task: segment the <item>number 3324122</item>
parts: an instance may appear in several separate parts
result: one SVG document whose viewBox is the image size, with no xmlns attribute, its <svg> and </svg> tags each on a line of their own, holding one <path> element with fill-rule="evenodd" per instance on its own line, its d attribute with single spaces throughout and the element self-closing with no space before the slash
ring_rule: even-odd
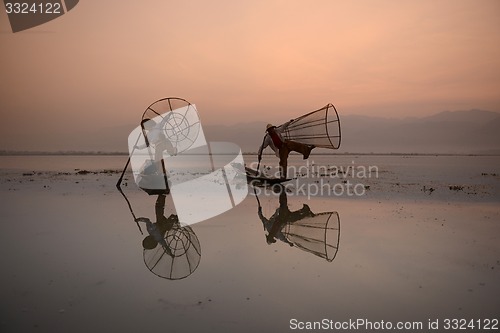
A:
<svg viewBox="0 0 500 333">
<path fill-rule="evenodd" d="M 5 3 L 6 13 L 9 14 L 62 14 L 61 3 L 56 3 L 58 2 L 52 3 L 48 2 L 28 4 L 29 3 L 17 3 L 19 2 L 12 3 L 9 2 Z"/>
</svg>

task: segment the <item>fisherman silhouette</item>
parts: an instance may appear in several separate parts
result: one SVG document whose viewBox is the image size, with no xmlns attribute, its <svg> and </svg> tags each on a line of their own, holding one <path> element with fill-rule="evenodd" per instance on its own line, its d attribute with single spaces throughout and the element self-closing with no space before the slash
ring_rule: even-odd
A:
<svg viewBox="0 0 500 333">
<path fill-rule="evenodd" d="M 158 196 L 155 205 L 156 223 L 151 222 L 149 218 L 144 217 L 140 217 L 135 219 L 136 222 L 144 222 L 149 235 L 145 237 L 142 243 L 144 249 L 150 250 L 156 248 L 160 244 L 168 255 L 173 256 L 172 252 L 170 248 L 165 239 L 165 234 L 170 230 L 177 224 L 179 223 L 177 215 L 171 214 L 168 218 L 164 216 L 165 202 L 166 196 L 162 194 Z"/>
<path fill-rule="evenodd" d="M 287 162 L 290 151 L 294 151 L 303 154 L 303 159 L 307 159 L 309 157 L 310 153 L 315 147 L 314 145 L 307 145 L 296 141 L 284 139 L 282 135 L 284 130 L 293 120 L 293 119 L 288 122 L 278 127 L 271 124 L 268 124 L 266 128 L 266 134 L 262 144 L 258 152 L 258 159 L 260 164 L 262 153 L 265 148 L 269 146 L 274 151 L 276 155 L 280 159 L 279 163 L 280 169 L 280 179 L 287 179 Z"/>
<path fill-rule="evenodd" d="M 284 226 L 288 223 L 292 223 L 301 220 L 306 217 L 313 217 L 315 215 L 307 204 L 303 204 L 302 208 L 293 212 L 289 210 L 286 189 L 283 185 L 273 185 L 273 190 L 275 193 L 279 193 L 279 206 L 273 215 L 268 219 L 262 214 L 262 208 L 259 203 L 258 214 L 263 224 L 264 228 L 267 232 L 266 239 L 267 244 L 276 243 L 276 239 L 293 246 L 295 245 L 289 241 L 283 232 Z"/>
<path fill-rule="evenodd" d="M 168 179 L 166 175 L 163 154 L 165 150 L 170 156 L 177 155 L 177 150 L 167 138 L 164 133 L 164 127 L 170 118 L 170 114 L 163 118 L 161 122 L 157 123 L 154 120 L 146 118 L 141 121 L 141 126 L 143 130 L 143 134 L 145 139 L 145 143 L 141 145 L 135 145 L 134 149 L 143 149 L 150 146 L 154 153 L 154 161 L 147 161 L 143 168 L 141 180 L 139 182 L 140 187 L 148 189 L 156 188 L 160 181 L 165 188 L 164 191 L 167 195 L 170 192 Z"/>
<path fill-rule="evenodd" d="M 163 118 L 161 122 L 157 123 L 152 119 L 145 118 L 141 122 L 141 126 L 145 133 L 145 139 L 146 143 L 142 145 L 136 145 L 135 147 L 138 149 L 143 149 L 150 145 L 152 145 L 154 149 L 155 157 L 156 162 L 160 161 L 163 157 L 163 152 L 166 151 L 171 155 L 176 155 L 177 151 L 175 147 L 172 144 L 170 140 L 168 140 L 164 133 L 164 127 L 166 123 L 170 120 L 170 113 Z"/>
</svg>

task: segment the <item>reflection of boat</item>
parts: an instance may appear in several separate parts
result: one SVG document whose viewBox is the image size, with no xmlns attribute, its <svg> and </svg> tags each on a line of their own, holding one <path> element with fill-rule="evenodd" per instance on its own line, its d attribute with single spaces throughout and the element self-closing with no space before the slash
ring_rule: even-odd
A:
<svg viewBox="0 0 500 333">
<path fill-rule="evenodd" d="M 130 211 L 142 234 L 144 234 L 138 222 L 145 223 L 148 234 L 143 240 L 143 257 L 146 267 L 154 274 L 160 277 L 171 280 L 176 280 L 185 278 L 191 275 L 197 268 L 201 260 L 201 248 L 200 243 L 195 233 L 191 227 L 180 224 L 177 215 L 171 213 L 167 218 L 165 215 L 165 195 L 158 195 L 155 204 L 155 209 L 156 221 L 154 222 L 146 217 L 136 217 L 131 204 L 124 192 L 119 187 L 119 191 L 125 199 L 128 205 Z"/>
<path fill-rule="evenodd" d="M 303 204 L 302 208 L 294 211 L 289 211 L 287 196 L 285 187 L 280 185 L 279 187 L 275 185 L 273 188 L 279 195 L 279 206 L 272 215 L 268 218 L 264 216 L 258 195 L 254 192 L 258 203 L 258 214 L 267 232 L 266 239 L 268 244 L 276 243 L 278 240 L 287 244 L 325 259 L 330 262 L 334 260 L 338 252 L 340 237 L 340 220 L 338 212 L 331 212 L 313 213 L 307 204 Z"/>
</svg>

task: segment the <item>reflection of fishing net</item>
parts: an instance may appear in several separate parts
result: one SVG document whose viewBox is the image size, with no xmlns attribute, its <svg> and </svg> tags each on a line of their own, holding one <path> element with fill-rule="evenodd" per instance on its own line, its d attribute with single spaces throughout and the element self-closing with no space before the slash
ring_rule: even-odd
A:
<svg viewBox="0 0 500 333">
<path fill-rule="evenodd" d="M 191 227 L 175 225 L 172 229 L 168 230 L 164 238 L 166 244 L 159 244 L 155 249 L 144 249 L 143 256 L 145 264 L 151 272 L 160 277 L 172 280 L 182 279 L 192 274 L 197 268 L 201 259 L 201 247 L 198 239 Z"/>
<path fill-rule="evenodd" d="M 337 112 L 333 104 L 329 104 L 318 110 L 309 113 L 293 120 L 289 125 L 284 128 L 283 134 L 285 139 L 292 140 L 322 148 L 337 149 L 339 148 L 341 139 L 340 122 Z"/>
<path fill-rule="evenodd" d="M 175 147 L 177 154 L 190 148 L 197 138 L 200 131 L 200 120 L 195 105 L 191 104 L 186 100 L 178 98 L 164 98 L 155 102 L 148 107 L 143 114 L 142 120 L 149 119 L 153 119 L 158 123 L 162 123 L 163 127 L 163 133 L 168 141 Z"/>
<path fill-rule="evenodd" d="M 340 220 L 337 212 L 319 213 L 312 217 L 306 217 L 295 222 L 290 222 L 285 225 L 283 232 L 289 242 L 293 243 L 297 247 L 305 251 L 325 259 L 330 262 L 334 260 L 338 250 L 340 235 Z"/>
</svg>

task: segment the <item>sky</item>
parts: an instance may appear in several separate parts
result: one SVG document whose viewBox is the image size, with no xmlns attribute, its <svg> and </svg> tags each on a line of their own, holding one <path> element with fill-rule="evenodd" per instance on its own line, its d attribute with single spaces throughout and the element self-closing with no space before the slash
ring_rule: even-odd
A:
<svg viewBox="0 0 500 333">
<path fill-rule="evenodd" d="M 307 1 L 254 0 L 250 1 L 164 1 L 84 0 L 68 13 L 43 25 L 12 34 L 5 11 L 0 13 L 0 113 L 0 149 L 50 150 L 50 143 L 61 142 L 57 149 L 78 149 L 71 143 L 73 137 L 80 137 L 119 126 L 137 124 L 144 109 L 158 98 L 176 96 L 196 104 L 203 124 L 234 124 L 244 122 L 282 122 L 333 102 L 341 115 L 362 115 L 388 117 L 420 117 L 448 110 L 481 109 L 500 112 L 500 1 L 475 0 L 399 1 L 370 0 L 344 1 L 325 0 Z"/>
</svg>

